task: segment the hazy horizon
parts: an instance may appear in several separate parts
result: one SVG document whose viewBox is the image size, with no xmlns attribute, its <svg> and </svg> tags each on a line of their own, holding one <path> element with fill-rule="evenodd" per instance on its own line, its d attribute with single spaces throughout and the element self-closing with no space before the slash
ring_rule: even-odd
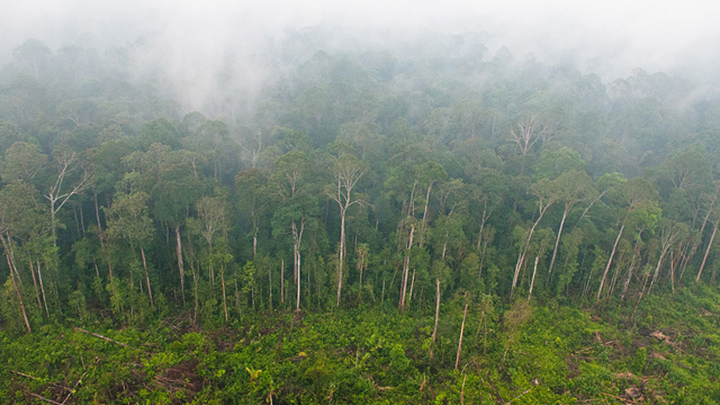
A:
<svg viewBox="0 0 720 405">
<path fill-rule="evenodd" d="M 714 20 L 720 7 L 706 2 L 603 2 L 595 0 L 588 2 L 554 1 L 544 5 L 526 1 L 489 1 L 482 4 L 466 1 L 453 1 L 441 4 L 429 1 L 353 2 L 340 4 L 324 1 L 296 4 L 280 0 L 258 3 L 221 1 L 210 4 L 192 1 L 132 1 L 109 5 L 85 0 L 41 1 L 5 4 L 6 12 L 0 18 L 0 34 L 4 40 L 0 48 L 0 60 L 3 64 L 10 60 L 14 48 L 31 38 L 39 39 L 53 50 L 80 40 L 105 46 L 125 46 L 140 37 L 147 39 L 152 52 L 142 67 L 163 76 L 183 93 L 179 96 L 190 109 L 204 104 L 197 95 L 208 91 L 229 59 L 241 66 L 247 87 L 253 88 L 267 72 L 252 63 L 251 56 L 282 42 L 287 33 L 311 27 L 329 27 L 345 35 L 327 40 L 339 49 L 351 46 L 364 49 L 380 49 L 407 44 L 420 35 L 472 33 L 483 36 L 487 60 L 504 45 L 517 57 L 531 56 L 544 64 L 573 64 L 584 73 L 597 73 L 605 83 L 627 76 L 637 67 L 650 72 L 663 71 L 715 89 L 720 81 L 720 50 L 715 47 L 720 31 Z M 187 99 L 192 92 L 196 100 Z"/>
</svg>

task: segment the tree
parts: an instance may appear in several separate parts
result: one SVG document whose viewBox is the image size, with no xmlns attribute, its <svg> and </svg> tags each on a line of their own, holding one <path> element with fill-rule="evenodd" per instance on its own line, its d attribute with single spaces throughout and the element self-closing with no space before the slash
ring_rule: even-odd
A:
<svg viewBox="0 0 720 405">
<path fill-rule="evenodd" d="M 211 268 L 217 268 L 220 274 L 222 291 L 222 298 L 225 321 L 229 321 L 228 311 L 227 306 L 225 272 L 229 263 L 231 263 L 233 259 L 233 255 L 229 253 L 229 247 L 225 239 L 221 237 L 215 250 L 211 252 L 209 259 L 209 264 Z"/>
<path fill-rule="evenodd" d="M 83 171 L 79 178 L 75 179 L 74 184 L 67 188 L 63 187 L 71 180 L 69 178 L 78 167 L 77 154 L 65 145 L 60 145 L 53 149 L 53 158 L 57 171 L 54 184 L 49 187 L 49 190 L 45 197 L 50 203 L 51 229 L 53 241 L 53 245 L 56 246 L 57 242 L 56 230 L 57 226 L 56 219 L 57 213 L 67 202 L 71 198 L 84 190 L 90 182 L 91 174 L 87 168 L 83 168 Z"/>
<path fill-rule="evenodd" d="M 461 326 L 457 352 L 456 357 L 455 366 L 455 370 L 459 369 L 460 356 L 461 354 L 463 338 L 468 307 L 469 305 L 468 294 L 466 290 L 464 297 L 465 303 L 463 314 L 463 318 Z"/>
<path fill-rule="evenodd" d="M 687 228 L 686 224 L 678 223 L 664 218 L 659 221 L 658 227 L 660 230 L 660 235 L 661 249 L 657 264 L 655 268 L 651 282 L 648 288 L 648 292 L 649 294 L 658 277 L 661 266 L 666 255 L 671 248 L 683 234 L 687 232 Z"/>
<path fill-rule="evenodd" d="M 550 275 L 552 271 L 557 255 L 559 245 L 567 216 L 571 209 L 578 203 L 590 197 L 595 192 L 592 188 L 592 181 L 588 175 L 583 171 L 570 170 L 560 175 L 554 183 L 559 192 L 559 198 L 564 204 L 564 208 L 562 218 L 558 230 L 557 237 L 551 261 L 549 266 L 548 273 Z"/>
<path fill-rule="evenodd" d="M 136 247 L 140 249 L 143 267 L 145 275 L 147 290 L 151 305 L 154 306 L 152 291 L 144 247 L 152 235 L 153 231 L 152 221 L 149 217 L 146 203 L 149 197 L 144 191 L 138 191 L 125 193 L 116 193 L 116 197 L 111 207 L 106 212 L 108 231 L 111 237 L 122 238 L 126 240 L 131 247 L 134 254 Z M 125 181 L 129 180 L 134 176 L 126 176 Z"/>
<path fill-rule="evenodd" d="M 52 53 L 51 49 L 37 39 L 29 39 L 20 46 L 14 49 L 13 54 L 14 58 L 28 66 L 31 70 L 35 80 L 39 80 L 40 70 L 46 66 Z"/>
<path fill-rule="evenodd" d="M 250 233 L 252 236 L 252 255 L 254 259 L 257 254 L 259 233 L 261 229 L 260 224 L 261 219 L 266 211 L 271 211 L 271 197 L 268 192 L 268 179 L 267 175 L 263 170 L 254 167 L 241 171 L 236 175 L 235 182 L 237 193 L 236 195 L 238 208 L 241 214 L 249 213 L 251 225 Z"/>
<path fill-rule="evenodd" d="M 345 153 L 340 155 L 334 162 L 333 173 L 336 183 L 336 185 L 333 190 L 328 189 L 327 193 L 330 198 L 337 203 L 340 210 L 341 225 L 340 242 L 338 262 L 338 275 L 337 298 L 336 306 L 340 306 L 343 274 L 343 269 L 346 253 L 346 218 L 348 209 L 352 206 L 356 204 L 362 203 L 363 200 L 357 199 L 357 196 L 353 196 L 352 191 L 364 173 L 366 169 L 365 165 L 353 155 Z"/>
<path fill-rule="evenodd" d="M 712 233 L 708 242 L 708 244 L 696 277 L 696 282 L 699 282 L 709 255 L 712 246 L 719 227 L 720 227 L 720 208 L 715 207 L 712 211 L 711 217 L 710 221 L 714 224 Z M 720 187 L 716 186 L 719 191 Z M 720 182 L 717 184 L 720 185 Z"/>
<path fill-rule="evenodd" d="M 624 182 L 617 188 L 615 197 L 618 201 L 620 205 L 619 210 L 625 208 L 624 213 L 619 221 L 620 227 L 602 276 L 598 290 L 596 300 L 599 301 L 601 296 L 604 285 L 615 255 L 619 241 L 622 236 L 626 226 L 627 221 L 631 214 L 640 215 L 648 214 L 651 217 L 659 217 L 661 213 L 657 201 L 659 198 L 657 191 L 647 180 L 636 178 Z"/>
<path fill-rule="evenodd" d="M 296 150 L 292 150 L 278 157 L 274 163 L 274 170 L 270 176 L 269 187 L 281 200 L 279 208 L 275 212 L 272 219 L 273 234 L 278 236 L 286 234 L 289 228 L 292 237 L 294 272 L 294 276 L 297 287 L 296 312 L 300 310 L 300 294 L 301 247 L 307 222 L 315 204 L 315 200 L 307 188 L 303 187 L 301 180 L 310 172 L 310 163 L 306 153 Z"/>
<path fill-rule="evenodd" d="M 181 291 L 181 296 L 184 303 L 185 295 L 185 267 L 183 257 L 183 249 L 181 229 L 186 222 L 189 211 L 199 197 L 203 189 L 203 183 L 195 177 L 188 162 L 183 159 L 181 153 L 167 150 L 160 157 L 155 167 L 148 175 L 154 177 L 154 183 L 149 191 L 152 198 L 154 218 L 174 230 L 175 236 L 175 247 Z"/>
<path fill-rule="evenodd" d="M 39 147 L 35 144 L 24 142 L 16 142 L 5 151 L 5 155 L 0 164 L 0 176 L 4 182 L 8 183 L 13 182 L 20 182 L 28 184 L 33 184 L 37 175 L 44 169 L 48 159 L 47 155 L 43 154 Z"/>
<path fill-rule="evenodd" d="M 532 152 L 535 146 L 538 142 L 547 143 L 554 136 L 557 129 L 557 123 L 552 123 L 544 122 L 536 115 L 528 115 L 519 119 L 515 126 L 511 127 L 508 140 L 515 145 L 515 153 L 525 156 Z"/>
<path fill-rule="evenodd" d="M 531 192 L 538 198 L 537 202 L 538 206 L 538 216 L 530 229 L 527 233 L 527 237 L 520 250 L 514 273 L 510 296 L 512 298 L 514 290 L 517 284 L 518 277 L 521 269 L 524 263 L 526 254 L 530 245 L 534 231 L 548 209 L 558 198 L 558 192 L 553 183 L 547 179 L 542 179 L 531 186 Z"/>
<path fill-rule="evenodd" d="M 215 275 L 214 270 L 214 262 L 212 258 L 214 257 L 213 244 L 218 233 L 225 235 L 227 231 L 227 222 L 224 203 L 220 198 L 214 197 L 206 196 L 199 199 L 196 204 L 196 209 L 200 220 L 202 221 L 203 227 L 201 234 L 207 244 L 208 252 L 207 256 L 208 276 L 211 284 L 214 284 Z"/>
<path fill-rule="evenodd" d="M 26 310 L 20 289 L 18 284 L 21 284 L 20 274 L 17 267 L 17 261 L 15 255 L 14 247 L 15 243 L 12 239 L 12 234 L 17 235 L 23 226 L 23 221 L 32 215 L 36 205 L 33 198 L 35 191 L 31 185 L 22 183 L 15 183 L 4 187 L 0 192 L 0 242 L 2 243 L 11 278 L 12 284 L 17 296 L 18 302 L 28 333 L 32 333 Z"/>
</svg>

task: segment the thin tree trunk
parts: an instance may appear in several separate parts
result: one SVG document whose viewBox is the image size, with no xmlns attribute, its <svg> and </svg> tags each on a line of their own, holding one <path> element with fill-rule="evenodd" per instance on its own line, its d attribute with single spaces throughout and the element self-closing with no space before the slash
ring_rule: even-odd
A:
<svg viewBox="0 0 720 405">
<path fill-rule="evenodd" d="M 519 252 L 518 257 L 518 261 L 517 261 L 514 273 L 512 286 L 511 288 L 510 299 L 512 300 L 513 295 L 515 286 L 516 286 L 519 275 L 520 268 L 522 259 L 522 252 Z"/>
<path fill-rule="evenodd" d="M 555 245 L 551 261 L 549 267 L 548 274 L 550 275 L 552 271 L 555 262 L 560 241 L 564 225 L 569 208 L 566 206 L 565 210 L 562 217 Z"/>
<path fill-rule="evenodd" d="M 719 226 L 720 225 L 720 221 L 717 221 L 714 226 L 712 234 L 705 253 L 700 267 L 696 278 L 696 282 L 699 282 L 701 276 L 708 257 L 710 251 Z"/>
<path fill-rule="evenodd" d="M 152 307 L 154 307 L 154 303 L 152 294 L 150 281 L 149 277 L 149 273 L 147 267 L 146 258 L 144 250 L 142 246 L 140 248 L 146 280 L 148 293 L 150 302 Z"/>
<path fill-rule="evenodd" d="M 284 259 L 281 259 L 281 265 L 280 286 L 281 290 L 280 292 L 281 304 L 283 304 L 284 306 L 285 300 L 284 275 Z"/>
<path fill-rule="evenodd" d="M 226 299 L 226 287 L 224 277 L 224 270 L 220 272 L 221 278 L 222 287 L 223 301 L 223 308 L 224 310 L 225 320 L 227 323 L 229 319 L 228 317 L 228 313 Z"/>
<path fill-rule="evenodd" d="M 411 227 L 409 240 L 405 258 L 404 257 L 403 270 L 403 278 L 399 308 L 401 313 L 405 311 L 406 305 L 406 301 L 407 285 L 409 274 L 409 265 L 411 250 L 413 244 L 413 240 L 415 228 L 414 220 Z"/>
<path fill-rule="evenodd" d="M 180 230 L 180 226 L 176 225 L 175 229 L 176 239 L 176 250 L 178 265 L 180 279 L 181 289 L 181 293 L 183 305 L 185 301 L 184 286 L 184 264 L 182 254 L 182 247 Z"/>
<path fill-rule="evenodd" d="M 445 260 L 447 248 L 449 232 L 446 232 L 445 240 L 444 241 L 443 245 L 442 254 L 441 256 L 442 260 Z"/>
<path fill-rule="evenodd" d="M 198 278 L 197 271 L 192 264 L 191 260 L 191 268 L 193 277 L 194 287 L 194 304 L 193 321 L 193 325 L 197 326 L 197 319 L 199 304 L 199 291 L 198 285 L 199 283 Z"/>
<path fill-rule="evenodd" d="M 679 280 L 681 282 L 683 278 L 686 269 L 691 259 L 696 252 L 698 247 L 702 240 L 702 235 L 707 224 L 713 211 L 714 205 L 717 200 L 717 192 L 705 216 L 704 217 L 703 222 L 699 231 L 699 237 L 693 243 L 690 251 L 688 255 L 683 258 L 681 274 Z"/>
<path fill-rule="evenodd" d="M 621 297 L 621 301 L 624 301 L 624 299 L 628 290 L 629 284 L 631 280 L 635 265 L 637 256 L 639 253 L 640 245 L 639 247 L 640 235 L 638 235 L 638 240 L 637 238 L 634 251 L 628 271 L 628 275 L 626 280 L 623 286 Z"/>
<path fill-rule="evenodd" d="M 268 283 L 269 295 L 269 309 L 271 310 L 273 309 L 273 305 L 272 300 L 273 302 L 272 291 L 272 267 L 271 265 L 268 269 L 269 285 Z"/>
<path fill-rule="evenodd" d="M 383 275 L 383 283 L 381 293 L 381 304 L 385 305 L 384 304 L 384 300 L 385 292 L 386 282 L 385 275 Z"/>
<path fill-rule="evenodd" d="M 80 206 L 79 204 L 80 220 L 80 224 L 82 232 L 83 237 L 86 237 L 86 230 L 84 224 L 84 215 L 82 207 L 82 203 Z"/>
<path fill-rule="evenodd" d="M 535 279 L 536 275 L 539 256 L 536 256 L 536 258 L 534 264 L 533 274 L 532 276 L 530 288 L 528 298 L 528 300 L 530 300 L 532 295 L 534 284 Z"/>
<path fill-rule="evenodd" d="M 647 284 L 647 281 L 651 272 L 648 271 L 643 282 L 643 287 L 641 291 L 637 302 L 632 315 L 631 316 L 631 320 L 635 318 L 634 317 L 639 307 L 639 305 L 644 295 Z"/>
<path fill-rule="evenodd" d="M 672 292 L 674 295 L 675 291 L 675 286 L 674 279 L 675 273 L 676 261 L 674 252 L 675 251 L 671 252 L 670 263 L 670 270 L 671 286 Z"/>
<path fill-rule="evenodd" d="M 439 317 L 440 301 L 440 282 L 439 278 L 436 278 L 436 304 L 435 319 L 433 332 L 432 337 L 432 341 L 433 345 L 435 344 L 437 336 L 437 329 Z"/>
<path fill-rule="evenodd" d="M 612 249 L 608 262 L 604 271 L 598 291 L 596 301 L 600 300 L 601 295 L 606 278 L 612 263 L 613 258 L 617 248 L 617 246 L 624 230 L 625 223 L 623 223 L 620 229 L 617 237 Z"/>
<path fill-rule="evenodd" d="M 300 296 L 301 292 L 300 281 L 300 270 L 301 258 L 300 253 L 298 250 L 296 254 L 297 256 L 297 277 L 298 281 L 297 286 L 296 309 L 296 313 L 300 311 Z"/>
<path fill-rule="evenodd" d="M 485 201 L 482 216 L 479 233 L 478 234 L 477 248 L 479 252 L 480 251 L 483 238 L 484 227 L 485 225 L 486 219 L 487 205 L 487 201 Z"/>
<path fill-rule="evenodd" d="M 416 269 L 413 269 L 413 273 L 411 281 L 410 292 L 409 292 L 407 304 L 409 305 L 413 300 L 414 286 L 415 277 L 416 273 Z"/>
<path fill-rule="evenodd" d="M 32 258 L 29 258 L 29 266 L 33 282 L 34 288 L 34 290 L 39 308 L 42 309 L 42 305 L 40 299 L 40 295 L 36 278 L 33 266 L 33 262 Z"/>
<path fill-rule="evenodd" d="M 463 321 L 462 321 L 460 334 L 457 353 L 456 357 L 455 366 L 455 370 L 458 370 L 460 361 L 461 353 L 463 338 L 464 331 L 468 306 L 468 302 L 466 301 L 466 302 L 463 315 Z M 465 295 L 466 300 L 467 300 L 467 291 Z"/>
<path fill-rule="evenodd" d="M 424 208 L 423 215 L 420 232 L 419 243 L 419 247 L 422 248 L 424 244 L 424 234 L 426 225 L 428 208 L 429 204 L 429 198 L 431 190 L 433 185 L 433 181 L 430 181 L 426 195 L 426 198 Z"/>
<path fill-rule="evenodd" d="M 667 252 L 668 248 L 669 247 L 666 247 L 662 249 L 662 250 L 651 281 L 650 285 L 648 289 L 648 294 L 649 294 L 656 281 L 658 277 L 659 271 L 662 265 L 663 260 Z"/>
<path fill-rule="evenodd" d="M 35 263 L 37 263 L 37 270 L 40 287 L 41 292 L 45 311 L 46 311 L 46 316 L 50 317 L 49 316 L 49 312 L 44 287 L 43 278 L 42 280 L 41 265 L 39 260 Z"/>
<path fill-rule="evenodd" d="M 10 249 L 7 242 L 5 238 L 0 233 L 0 238 L 2 241 L 6 253 L 6 257 L 10 270 L 10 275 L 12 280 L 13 286 L 16 292 L 18 300 L 21 310 L 28 332 L 28 333 L 32 333 L 28 318 L 26 312 L 18 286 L 16 282 L 15 277 L 13 273 L 13 265 L 10 258 L 11 254 Z"/>
<path fill-rule="evenodd" d="M 343 270 L 344 259 L 345 249 L 345 237 L 346 239 L 345 225 L 346 209 L 341 208 L 341 226 L 340 247 L 338 269 L 338 278 L 337 299 L 336 306 L 339 307 L 340 303 L 342 286 Z"/>
<path fill-rule="evenodd" d="M 544 208 L 541 205 L 540 210 L 540 215 L 531 228 L 529 232 L 528 237 L 519 255 L 514 274 L 512 286 L 511 288 L 510 299 L 512 299 L 515 287 L 516 287 L 519 274 L 524 262 L 525 256 L 533 234 L 537 226 L 543 217 L 544 213 L 551 204 L 547 204 Z"/>
</svg>

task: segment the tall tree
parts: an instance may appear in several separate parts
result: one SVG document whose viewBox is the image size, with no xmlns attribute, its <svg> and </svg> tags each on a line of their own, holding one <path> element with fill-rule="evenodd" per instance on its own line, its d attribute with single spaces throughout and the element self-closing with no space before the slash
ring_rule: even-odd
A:
<svg viewBox="0 0 720 405">
<path fill-rule="evenodd" d="M 108 230 L 111 237 L 120 237 L 126 240 L 131 247 L 134 255 L 138 247 L 140 249 L 142 262 L 148 295 L 151 305 L 154 306 L 151 284 L 144 247 L 151 237 L 154 230 L 151 219 L 148 215 L 148 211 L 146 203 L 149 197 L 144 191 L 137 191 L 126 193 L 121 192 L 116 194 L 115 199 L 110 208 L 106 210 Z M 126 180 L 130 180 L 126 175 Z"/>
<path fill-rule="evenodd" d="M 58 211 L 74 196 L 80 193 L 89 185 L 91 174 L 87 168 L 83 168 L 81 173 L 77 178 L 72 179 L 74 173 L 80 166 L 76 152 L 72 151 L 67 145 L 60 145 L 53 149 L 52 155 L 56 171 L 54 183 L 50 187 L 45 197 L 50 203 L 51 229 L 53 241 L 53 245 L 57 246 L 57 237 L 56 232 L 57 224 L 56 219 Z"/>
<path fill-rule="evenodd" d="M 614 197 L 617 198 L 619 206 L 620 216 L 618 220 L 620 227 L 602 276 L 596 298 L 599 301 L 620 240 L 627 225 L 627 221 L 631 214 L 641 215 L 645 214 L 660 217 L 660 211 L 658 205 L 659 196 L 656 189 L 646 180 L 637 178 L 635 179 L 627 180 L 618 187 L 617 192 Z"/>
<path fill-rule="evenodd" d="M 339 205 L 341 223 L 340 228 L 340 242 L 338 260 L 338 276 L 337 295 L 336 306 L 340 305 L 343 275 L 343 270 L 346 254 L 346 218 L 348 210 L 351 206 L 361 203 L 363 200 L 358 199 L 357 194 L 353 195 L 352 191 L 355 187 L 367 168 L 358 158 L 351 154 L 347 153 L 342 153 L 333 163 L 333 174 L 335 178 L 335 184 L 332 190 L 328 189 L 327 196 Z"/>
<path fill-rule="evenodd" d="M 559 198 L 564 204 L 563 215 L 558 229 L 556 241 L 548 271 L 549 276 L 551 274 L 557 255 L 557 253 L 565 223 L 568 214 L 576 204 L 590 197 L 595 192 L 592 188 L 592 181 L 588 175 L 583 171 L 570 170 L 560 175 L 554 183 L 559 192 Z"/>
<path fill-rule="evenodd" d="M 530 243 L 535 230 L 549 207 L 557 201 L 558 197 L 558 192 L 553 183 L 549 180 L 545 178 L 532 185 L 531 190 L 532 194 L 537 197 L 538 215 L 530 229 L 527 233 L 527 237 L 521 247 L 515 269 L 511 288 L 510 297 L 512 298 L 517 282 L 520 271 L 523 266 Z"/>
</svg>

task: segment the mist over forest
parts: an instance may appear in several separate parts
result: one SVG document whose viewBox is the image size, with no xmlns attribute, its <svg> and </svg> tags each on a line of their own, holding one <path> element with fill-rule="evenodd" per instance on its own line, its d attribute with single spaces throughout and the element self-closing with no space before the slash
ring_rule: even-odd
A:
<svg viewBox="0 0 720 405">
<path fill-rule="evenodd" d="M 486 3 L 413 1 L 291 5 L 282 1 L 254 4 L 131 1 L 113 5 L 76 0 L 11 4 L 0 17 L 0 397 L 0 403 L 429 403 L 720 403 L 720 247 L 720 52 L 714 6 L 692 2 L 683 5 L 561 1 L 538 5 L 523 1 Z"/>
</svg>

